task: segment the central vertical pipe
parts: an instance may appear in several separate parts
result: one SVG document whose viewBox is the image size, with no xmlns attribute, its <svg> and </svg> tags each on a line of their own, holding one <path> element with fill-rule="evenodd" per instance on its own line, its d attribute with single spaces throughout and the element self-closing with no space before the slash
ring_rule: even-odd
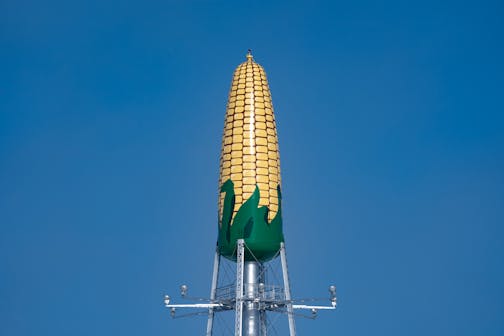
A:
<svg viewBox="0 0 504 336">
<path fill-rule="evenodd" d="M 263 315 L 260 313 L 259 304 L 256 299 L 259 298 L 258 287 L 259 284 L 262 280 L 262 266 L 259 262 L 251 261 L 247 261 L 244 266 L 244 302 L 242 326 L 243 336 L 261 336 L 261 319 Z"/>
</svg>

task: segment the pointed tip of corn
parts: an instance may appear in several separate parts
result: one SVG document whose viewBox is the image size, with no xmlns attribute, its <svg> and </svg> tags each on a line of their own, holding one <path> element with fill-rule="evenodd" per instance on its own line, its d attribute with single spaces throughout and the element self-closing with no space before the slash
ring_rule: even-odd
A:
<svg viewBox="0 0 504 336">
<path fill-rule="evenodd" d="M 248 49 L 246 57 L 248 61 L 253 61 L 253 59 L 252 50 L 250 49 Z"/>
</svg>

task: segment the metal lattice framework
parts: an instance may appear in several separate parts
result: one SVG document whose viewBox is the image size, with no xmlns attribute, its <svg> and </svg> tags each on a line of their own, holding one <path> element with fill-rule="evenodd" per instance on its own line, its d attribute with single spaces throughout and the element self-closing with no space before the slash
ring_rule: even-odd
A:
<svg viewBox="0 0 504 336">
<path fill-rule="evenodd" d="M 318 310 L 331 310 L 336 309 L 336 291 L 335 286 L 329 286 L 330 298 L 330 305 L 307 305 L 302 303 L 309 301 L 317 301 L 321 299 L 295 300 L 291 297 L 285 246 L 282 242 L 277 254 L 280 258 L 280 266 L 274 257 L 270 262 L 244 261 L 245 252 L 250 253 L 243 239 L 239 239 L 237 243 L 236 255 L 237 257 L 234 270 L 228 265 L 232 263 L 223 259 L 216 248 L 210 298 L 206 299 L 187 297 L 187 285 L 181 285 L 181 297 L 194 302 L 186 304 L 171 304 L 170 296 L 165 296 L 165 306 L 170 309 L 172 317 L 184 317 L 198 315 L 208 315 L 206 336 L 216 336 L 214 322 L 219 313 L 234 312 L 234 331 L 224 325 L 223 332 L 237 336 L 266 336 L 270 332 L 277 335 L 275 323 L 280 315 L 287 316 L 290 336 L 296 336 L 295 316 L 314 319 Z M 175 310 L 180 309 L 194 309 L 194 312 L 177 315 Z M 310 316 L 297 312 L 297 310 L 306 310 L 311 311 Z M 281 270 L 281 282 L 277 274 L 279 266 Z M 278 315 L 270 316 L 271 312 Z"/>
</svg>

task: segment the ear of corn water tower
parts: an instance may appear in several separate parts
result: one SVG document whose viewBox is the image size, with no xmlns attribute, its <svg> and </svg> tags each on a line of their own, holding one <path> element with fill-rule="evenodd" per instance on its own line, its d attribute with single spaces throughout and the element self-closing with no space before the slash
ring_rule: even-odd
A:
<svg viewBox="0 0 504 336">
<path fill-rule="evenodd" d="M 271 94 L 265 72 L 262 66 L 255 62 L 249 49 L 245 61 L 236 68 L 233 75 L 226 111 L 220 159 L 218 210 L 218 235 L 215 253 L 210 297 L 206 299 L 188 297 L 188 285 L 180 286 L 181 296 L 191 302 L 180 304 L 172 304 L 170 296 L 166 295 L 164 302 L 173 317 L 208 315 L 206 336 L 226 334 L 224 330 L 217 330 L 214 321 L 218 313 L 234 312 L 233 325 L 226 326 L 228 334 L 238 336 L 265 336 L 276 332 L 268 314 L 282 314 L 287 317 L 289 336 L 296 336 L 295 316 L 314 318 L 319 310 L 332 310 L 336 308 L 336 286 L 329 286 L 329 305 L 310 305 L 315 299 L 294 300 L 291 295 L 283 231 L 280 162 L 278 139 Z M 223 271 L 229 272 L 232 268 L 232 276 L 224 280 Z M 190 313 L 177 314 L 179 309 L 192 309 Z M 308 311 L 310 315 L 304 315 L 302 311 Z"/>
</svg>

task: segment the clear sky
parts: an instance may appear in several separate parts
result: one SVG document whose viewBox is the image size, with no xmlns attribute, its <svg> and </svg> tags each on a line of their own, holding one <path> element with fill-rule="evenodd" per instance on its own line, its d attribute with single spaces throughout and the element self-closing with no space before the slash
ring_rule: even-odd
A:
<svg viewBox="0 0 504 336">
<path fill-rule="evenodd" d="M 269 78 L 278 126 L 283 181 L 284 227 L 294 297 L 326 296 L 329 283 L 338 287 L 339 307 L 335 313 L 321 313 L 317 321 L 298 320 L 299 335 L 504 335 L 504 45 L 503 1 L 260 1 L 194 2 L 190 1 L 2 0 L 0 4 L 0 334 L 5 336 L 52 335 L 203 335 L 206 319 L 171 320 L 161 301 L 165 292 L 176 296 L 179 284 L 188 283 L 193 295 L 209 295 L 216 227 L 218 162 L 225 106 L 232 73 L 251 47 L 257 62 L 264 66 Z"/>
</svg>

